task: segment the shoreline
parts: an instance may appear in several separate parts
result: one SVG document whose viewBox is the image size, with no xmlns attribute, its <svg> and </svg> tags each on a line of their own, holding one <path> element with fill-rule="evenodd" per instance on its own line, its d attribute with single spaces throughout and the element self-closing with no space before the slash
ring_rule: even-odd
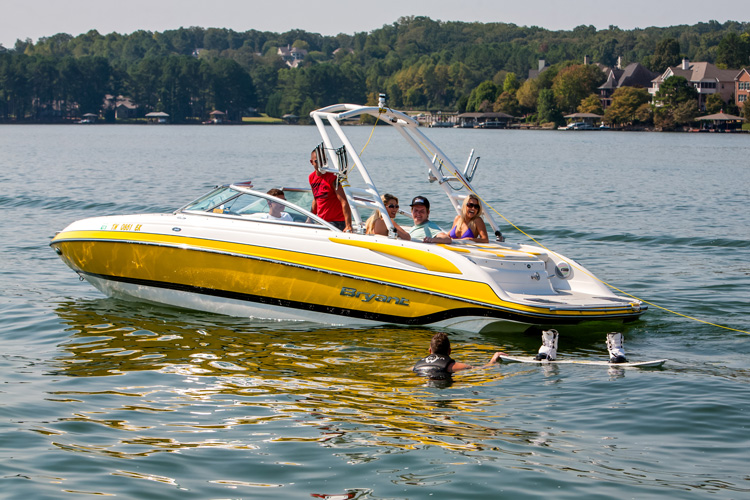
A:
<svg viewBox="0 0 750 500">
<path fill-rule="evenodd" d="M 314 126 L 314 124 L 290 123 L 279 120 L 263 120 L 242 122 L 216 123 L 189 122 L 185 123 L 152 123 L 140 121 L 135 121 L 82 123 L 75 121 L 48 121 L 0 121 L 0 126 L 48 125 L 53 126 L 58 125 L 115 126 L 125 125 L 152 126 L 231 126 L 229 127 L 266 125 L 281 126 Z M 658 130 L 652 127 L 630 127 L 584 130 L 561 130 L 556 127 L 547 127 L 531 125 L 516 126 L 494 129 L 498 131 L 503 130 L 521 131 L 526 130 L 572 132 L 653 132 L 676 133 L 702 133 L 739 134 L 750 133 L 750 124 L 745 124 L 745 128 L 726 130 L 687 128 L 668 130 Z M 351 124 L 341 124 L 347 126 L 371 126 L 371 124 Z M 420 128 L 433 128 L 421 124 Z M 457 127 L 438 127 L 452 129 Z M 467 127 L 458 127 L 464 129 L 474 129 Z"/>
</svg>

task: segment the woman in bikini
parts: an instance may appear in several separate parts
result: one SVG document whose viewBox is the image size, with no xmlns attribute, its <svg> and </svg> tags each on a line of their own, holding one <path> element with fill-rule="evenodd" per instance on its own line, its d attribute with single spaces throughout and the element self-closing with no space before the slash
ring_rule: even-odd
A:
<svg viewBox="0 0 750 500">
<path fill-rule="evenodd" d="M 449 233 L 441 233 L 432 238 L 427 238 L 423 241 L 433 243 L 450 243 L 454 240 L 471 240 L 478 243 L 488 243 L 489 241 L 486 225 L 481 217 L 482 212 L 482 208 L 480 200 L 475 194 L 471 193 L 464 199 L 461 212 L 454 220 L 453 225 Z"/>
</svg>

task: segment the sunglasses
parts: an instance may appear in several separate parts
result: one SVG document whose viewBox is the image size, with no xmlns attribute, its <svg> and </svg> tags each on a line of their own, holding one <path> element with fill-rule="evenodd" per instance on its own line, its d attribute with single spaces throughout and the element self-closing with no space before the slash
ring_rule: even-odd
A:
<svg viewBox="0 0 750 500">
<path fill-rule="evenodd" d="M 467 203 L 467 207 L 470 208 L 479 209 L 480 207 L 480 205 L 475 203 Z"/>
<path fill-rule="evenodd" d="M 399 207 L 399 205 L 397 204 L 390 204 L 386 206 L 388 207 L 387 208 L 391 209 L 395 208 L 398 209 Z"/>
</svg>

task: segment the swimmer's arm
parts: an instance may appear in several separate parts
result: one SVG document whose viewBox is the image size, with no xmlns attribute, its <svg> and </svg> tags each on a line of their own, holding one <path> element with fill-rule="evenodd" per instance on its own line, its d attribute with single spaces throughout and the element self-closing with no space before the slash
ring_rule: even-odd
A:
<svg viewBox="0 0 750 500">
<path fill-rule="evenodd" d="M 457 362 L 455 362 L 448 367 L 448 371 L 453 372 L 469 369 L 473 368 L 473 366 L 463 363 Z"/>
<path fill-rule="evenodd" d="M 449 371 L 454 372 L 456 371 L 476 368 L 473 366 L 462 363 L 457 362 L 449 367 Z M 489 362 L 479 368 L 486 368 L 491 366 L 497 363 L 501 355 L 507 355 L 503 352 L 496 352 L 492 357 Z"/>
</svg>

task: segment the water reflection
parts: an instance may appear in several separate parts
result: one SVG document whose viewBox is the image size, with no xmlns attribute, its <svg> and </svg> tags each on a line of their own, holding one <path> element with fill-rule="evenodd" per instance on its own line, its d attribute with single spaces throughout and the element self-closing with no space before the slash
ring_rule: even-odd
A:
<svg viewBox="0 0 750 500">
<path fill-rule="evenodd" d="M 414 361 L 423 356 L 434 330 L 383 328 L 352 330 L 341 328 L 288 328 L 233 318 L 141 306 L 111 300 L 64 302 L 56 310 L 70 337 L 60 344 L 57 375 L 92 378 L 92 382 L 55 392 L 50 399 L 70 405 L 73 415 L 63 418 L 52 431 L 64 434 L 64 426 L 92 424 L 133 432 L 133 436 L 121 437 L 119 443 L 93 446 L 71 443 L 57 444 L 73 451 L 135 456 L 200 447 L 251 449 L 284 442 L 310 443 L 342 450 L 349 463 L 372 460 L 373 455 L 362 454 L 362 446 L 374 447 L 380 454 L 389 449 L 408 450 L 428 444 L 462 452 L 495 448 L 499 441 L 533 442 L 539 436 L 519 429 L 502 427 L 502 396 L 480 388 L 501 383 L 503 378 L 525 373 L 516 369 L 506 373 L 503 366 L 457 374 L 453 386 L 437 388 L 410 373 Z M 482 344 L 482 337 L 465 337 L 454 344 L 466 362 L 481 365 L 498 346 Z"/>
</svg>

